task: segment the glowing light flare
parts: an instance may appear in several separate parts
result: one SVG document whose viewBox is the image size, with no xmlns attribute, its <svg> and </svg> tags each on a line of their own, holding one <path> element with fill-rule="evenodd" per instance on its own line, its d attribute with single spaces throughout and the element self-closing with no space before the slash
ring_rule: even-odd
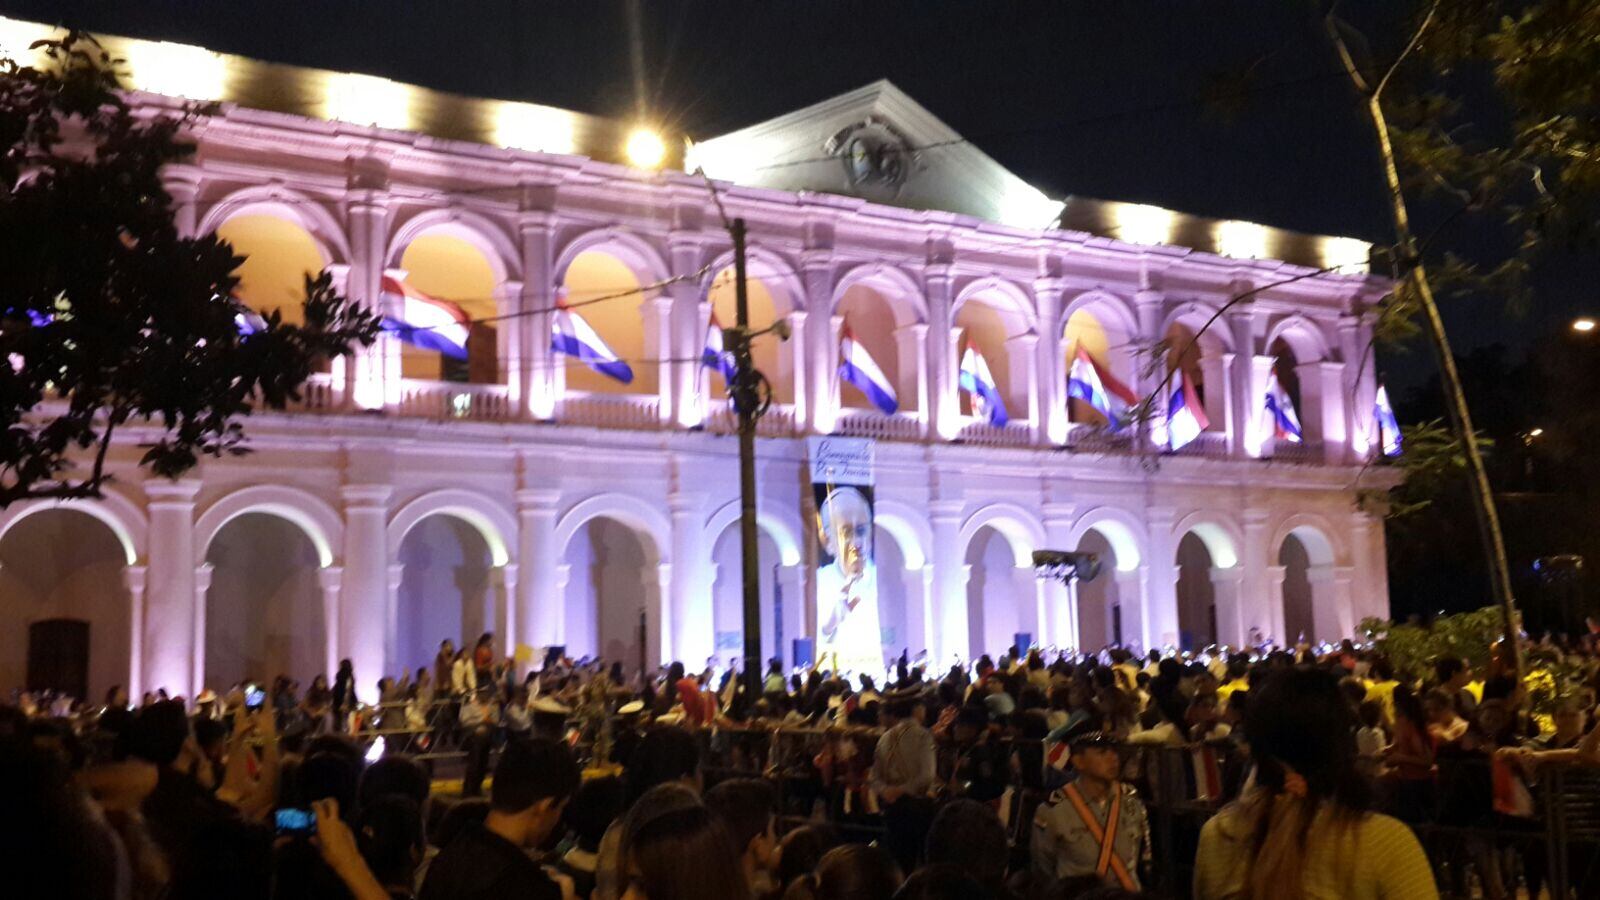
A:
<svg viewBox="0 0 1600 900">
<path fill-rule="evenodd" d="M 404 130 L 413 128 L 412 103 L 415 91 L 411 86 L 374 76 L 355 73 L 331 73 L 324 89 L 323 107 L 326 118 L 357 124 Z"/>
<path fill-rule="evenodd" d="M 1594 331 L 1597 327 L 1597 323 L 1595 319 L 1590 317 L 1580 317 L 1573 320 L 1571 327 L 1573 331 L 1580 333 L 1589 333 Z"/>
<path fill-rule="evenodd" d="M 1001 223 L 1021 228 L 1042 229 L 1053 227 L 1059 220 L 1063 206 L 1062 202 L 1053 200 L 1030 185 L 1021 183 L 1008 187 L 998 202 L 997 219 Z"/>
<path fill-rule="evenodd" d="M 531 104 L 506 102 L 495 107 L 493 119 L 493 139 L 496 144 L 505 147 L 545 153 L 568 154 L 577 153 L 577 138 L 573 115 L 562 110 Z"/>
<path fill-rule="evenodd" d="M 625 147 L 626 158 L 631 165 L 643 169 L 655 169 L 660 167 L 665 159 L 667 150 L 665 142 L 659 133 L 650 128 L 641 126 L 634 129 L 628 136 Z"/>
<path fill-rule="evenodd" d="M 225 95 L 228 66 L 225 57 L 201 47 L 165 41 L 153 42 L 134 41 L 128 43 L 123 53 L 129 64 L 129 82 L 135 89 L 163 95 L 199 100 L 216 100 Z"/>
<path fill-rule="evenodd" d="M 1239 259 L 1260 259 L 1268 257 L 1267 245 L 1269 232 L 1265 226 L 1250 222 L 1230 220 L 1219 223 L 1215 235 L 1215 245 L 1221 255 Z"/>
<path fill-rule="evenodd" d="M 1371 246 L 1368 242 L 1346 237 L 1325 237 L 1320 240 L 1319 248 L 1321 260 L 1321 267 L 1334 269 L 1344 274 L 1362 274 L 1369 271 L 1369 265 Z"/>
<path fill-rule="evenodd" d="M 1114 230 L 1113 237 L 1124 242 L 1143 245 L 1158 245 L 1170 243 L 1172 230 L 1175 223 L 1174 212 L 1156 206 L 1141 204 L 1116 204 L 1111 211 L 1111 225 Z"/>
</svg>

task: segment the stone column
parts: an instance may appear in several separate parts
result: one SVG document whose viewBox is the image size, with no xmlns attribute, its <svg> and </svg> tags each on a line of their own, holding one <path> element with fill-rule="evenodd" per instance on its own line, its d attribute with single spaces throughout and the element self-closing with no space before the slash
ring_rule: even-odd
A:
<svg viewBox="0 0 1600 900">
<path fill-rule="evenodd" d="M 894 333 L 900 363 L 896 390 L 900 398 L 902 413 L 911 402 L 915 404 L 916 414 L 922 419 L 922 434 L 926 437 L 928 418 L 928 342 L 929 326 L 921 323 L 913 323 L 897 329 Z"/>
<path fill-rule="evenodd" d="M 959 534 L 963 503 L 958 500 L 934 500 L 929 505 L 929 517 L 932 535 L 932 579 L 933 595 L 931 599 L 933 636 L 937 649 L 937 660 L 941 669 L 947 667 L 955 656 L 966 657 L 970 647 L 968 628 L 965 568 Z"/>
<path fill-rule="evenodd" d="M 1331 465 L 1343 464 L 1348 450 L 1348 437 L 1345 431 L 1345 407 L 1343 393 L 1343 364 L 1338 362 L 1312 362 L 1295 367 L 1299 379 L 1301 400 L 1305 408 L 1299 411 L 1305 439 L 1308 443 L 1321 443 L 1325 461 Z"/>
<path fill-rule="evenodd" d="M 199 216 L 197 199 L 204 179 L 200 170 L 190 165 L 170 164 L 162 168 L 161 180 L 172 201 L 171 208 L 174 228 L 181 239 L 197 237 Z"/>
<path fill-rule="evenodd" d="M 1160 388 L 1167 371 L 1164 354 L 1158 359 L 1153 355 L 1164 336 L 1161 331 L 1165 312 L 1165 296 L 1159 291 L 1147 288 L 1136 291 L 1135 296 L 1139 333 L 1135 358 L 1132 386 L 1142 402 Z M 1140 429 L 1140 439 L 1147 445 L 1161 447 L 1167 445 L 1167 431 L 1165 418 L 1167 397 L 1154 397 L 1149 418 Z"/>
<path fill-rule="evenodd" d="M 1371 325 L 1358 316 L 1349 315 L 1340 317 L 1338 325 L 1340 356 L 1344 363 L 1342 375 L 1343 396 L 1350 401 L 1346 406 L 1347 433 L 1350 440 L 1353 461 L 1365 461 L 1373 452 L 1378 435 L 1374 417 L 1376 397 L 1376 380 L 1371 339 Z"/>
<path fill-rule="evenodd" d="M 385 628 L 385 646 L 386 658 L 393 659 L 398 655 L 398 625 L 400 598 L 400 590 L 403 584 L 405 565 L 398 563 L 391 563 L 388 568 L 386 585 Z M 329 623 L 330 633 L 338 633 Z"/>
<path fill-rule="evenodd" d="M 144 601 L 147 578 L 147 567 L 143 565 L 128 565 L 122 571 L 123 584 L 128 592 L 130 627 L 128 693 L 131 701 L 137 703 L 143 692 L 143 643 L 145 623 L 145 610 Z"/>
<path fill-rule="evenodd" d="M 1146 649 L 1158 649 L 1177 644 L 1179 631 L 1177 587 L 1178 567 L 1176 560 L 1178 537 L 1172 534 L 1175 524 L 1175 510 L 1165 507 L 1151 507 L 1146 514 L 1150 534 L 1150 551 L 1149 574 L 1144 593 L 1144 603 L 1140 611 L 1143 641 Z"/>
<path fill-rule="evenodd" d="M 663 364 L 661 390 L 664 423 L 676 422 L 680 427 L 691 428 L 701 424 L 708 410 L 706 369 L 698 362 L 709 321 L 710 302 L 699 279 L 688 279 L 667 285 L 658 301 L 663 301 L 669 310 L 664 323 L 669 351 L 660 354 L 660 358 L 676 360 L 672 365 Z M 668 234 L 669 271 L 676 273 L 692 273 L 698 269 L 705 254 L 705 236 L 697 231 L 679 228 Z M 698 227 L 698 216 L 691 213 L 692 224 Z"/>
<path fill-rule="evenodd" d="M 952 316 L 954 271 L 949 264 L 940 263 L 927 266 L 924 271 L 929 318 L 927 344 L 929 436 L 950 441 L 957 436 L 961 427 L 956 377 L 958 362 Z M 965 657 L 967 648 L 964 642 L 960 652 Z"/>
<path fill-rule="evenodd" d="M 832 313 L 833 287 L 833 263 L 831 250 L 813 250 L 804 251 L 802 272 L 805 286 L 807 314 L 805 320 L 806 331 L 794 338 L 803 344 L 808 378 L 806 389 L 808 419 L 798 423 L 800 429 L 822 434 L 831 433 L 838 415 L 838 397 L 834 389 L 834 371 L 837 365 L 837 333 Z"/>
<path fill-rule="evenodd" d="M 1244 604 L 1241 590 L 1244 572 L 1240 565 L 1226 568 L 1213 567 L 1210 571 L 1210 579 L 1212 584 L 1217 626 L 1217 642 L 1234 648 L 1244 645 L 1245 629 L 1243 624 Z"/>
<path fill-rule="evenodd" d="M 1149 648 L 1143 642 L 1143 624 L 1142 611 L 1146 605 L 1146 588 L 1149 566 L 1142 564 L 1135 569 L 1126 571 L 1118 570 L 1114 574 L 1117 591 L 1117 603 L 1121 611 L 1122 636 L 1125 644 L 1134 644 L 1139 652 L 1146 652 Z"/>
<path fill-rule="evenodd" d="M 571 580 L 572 568 L 570 564 L 560 563 L 554 567 L 554 576 L 551 587 L 555 595 L 546 602 L 552 602 L 563 610 L 563 629 L 565 620 L 564 614 L 567 598 L 567 591 Z M 570 646 L 570 637 L 564 629 L 555 645 Z M 598 640 L 598 629 L 595 636 Z M 600 649 L 597 643 L 596 650 Z"/>
<path fill-rule="evenodd" d="M 1264 634 L 1281 634 L 1283 621 L 1281 587 L 1277 594 L 1273 594 L 1269 573 L 1274 559 L 1268 520 L 1269 514 L 1264 510 L 1252 508 L 1245 510 L 1242 517 L 1243 529 L 1243 546 L 1239 549 L 1241 576 L 1239 584 L 1240 614 L 1240 631 L 1247 638 L 1252 627 Z"/>
<path fill-rule="evenodd" d="M 1311 589 L 1313 622 L 1311 638 L 1313 642 L 1321 640 L 1336 641 L 1353 635 L 1356 622 L 1352 605 L 1351 587 L 1354 576 L 1353 566 L 1315 565 L 1308 568 L 1306 574 Z"/>
<path fill-rule="evenodd" d="M 1066 443 L 1068 428 L 1068 405 L 1066 389 L 1065 348 L 1063 344 L 1065 323 L 1062 319 L 1061 300 L 1064 289 L 1060 278 L 1043 277 L 1036 279 L 1034 292 L 1039 318 L 1038 366 L 1040 407 L 1039 430 L 1043 441 L 1054 446 Z"/>
<path fill-rule="evenodd" d="M 647 648 L 646 657 L 651 665 L 663 664 L 671 661 L 676 629 L 666 608 L 672 585 L 673 563 L 661 562 L 657 566 L 653 577 L 646 571 L 644 582 L 645 586 L 647 633 L 652 631 L 658 636 L 654 646 Z"/>
<path fill-rule="evenodd" d="M 1031 599 L 1033 623 L 1030 628 L 1026 616 L 1019 615 L 1019 630 L 1025 628 L 1032 633 L 1034 643 L 1041 647 L 1050 643 L 1049 639 L 1055 632 L 1060 617 L 1057 610 L 1047 606 L 1044 585 L 1035 575 L 1032 566 L 1014 566 L 1011 575 L 1012 589 L 1018 597 Z"/>
<path fill-rule="evenodd" d="M 1368 617 L 1386 619 L 1390 617 L 1390 608 L 1382 518 L 1357 509 L 1350 513 L 1350 536 L 1351 558 L 1354 580 L 1352 584 L 1352 602 L 1355 622 Z"/>
<path fill-rule="evenodd" d="M 325 672 L 330 678 L 337 672 L 339 659 L 339 629 L 340 593 L 343 576 L 343 567 L 330 566 L 318 569 L 318 579 L 324 615 L 324 644 Z M 392 634 L 386 621 L 384 630 L 386 637 L 385 649 L 393 647 Z M 398 587 L 397 582 L 394 588 L 385 592 L 390 597 Z M 384 674 L 378 671 L 377 676 Z"/>
<path fill-rule="evenodd" d="M 1047 622 L 1044 612 L 1049 612 L 1048 622 L 1053 626 L 1047 632 L 1050 640 L 1040 639 L 1041 647 L 1053 643 L 1059 646 L 1080 647 L 1081 633 L 1075 591 L 1057 581 L 1039 581 L 1037 589 L 1041 597 L 1041 630 Z M 1048 501 L 1042 507 L 1047 546 L 1056 549 L 1070 551 L 1077 549 L 1070 537 L 1077 507 L 1070 502 Z"/>
<path fill-rule="evenodd" d="M 566 639 L 564 587 L 557 583 L 563 548 L 557 545 L 556 527 L 560 490 L 533 487 L 516 491 L 519 523 L 519 557 L 529 576 L 522 580 L 522 610 L 517 619 L 521 633 L 518 639 L 536 648 L 565 644 Z"/>
<path fill-rule="evenodd" d="M 642 313 L 646 322 L 644 333 L 646 354 L 653 354 L 658 368 L 658 419 L 664 428 L 670 426 L 675 420 L 676 405 L 680 398 L 688 396 L 679 391 L 675 382 L 677 367 L 674 361 L 677 357 L 689 358 L 682 346 L 674 342 L 673 315 L 674 300 L 668 295 L 657 295 L 644 301 Z M 695 369 L 699 366 L 688 366 Z"/>
<path fill-rule="evenodd" d="M 1267 625 L 1261 630 L 1279 646 L 1292 646 L 1295 636 L 1287 635 L 1284 611 L 1284 595 L 1283 591 L 1286 574 L 1286 567 L 1279 565 L 1266 566 L 1267 598 Z"/>
<path fill-rule="evenodd" d="M 1236 455 L 1255 458 L 1270 452 L 1270 431 L 1263 447 L 1262 421 L 1266 373 L 1270 371 L 1270 361 L 1265 372 L 1260 370 L 1258 360 L 1273 358 L 1257 356 L 1255 348 L 1257 317 L 1252 307 L 1246 307 L 1224 314 L 1233 338 L 1234 353 L 1231 366 L 1233 377 L 1231 384 L 1235 416 L 1235 427 L 1232 433 L 1230 446 Z"/>
<path fill-rule="evenodd" d="M 1243 390 L 1249 404 L 1246 419 L 1246 447 L 1247 453 L 1253 445 L 1255 457 L 1268 457 L 1272 455 L 1275 444 L 1273 429 L 1265 413 L 1265 391 L 1277 358 L 1270 356 L 1253 356 L 1248 359 L 1248 378 Z"/>
<path fill-rule="evenodd" d="M 390 556 L 387 544 L 387 521 L 392 488 L 385 484 L 350 484 L 342 488 L 345 518 L 342 589 L 337 626 L 339 657 L 352 659 L 356 672 L 369 679 L 361 688 L 375 690 L 376 681 L 385 672 L 388 588 Z"/>
<path fill-rule="evenodd" d="M 715 648 L 715 627 L 709 582 L 702 577 L 710 554 L 703 551 L 705 496 L 697 492 L 673 491 L 667 497 L 671 523 L 671 540 L 670 557 L 676 577 L 663 585 L 663 596 L 667 612 L 661 618 L 670 621 L 673 635 L 663 634 L 661 652 L 690 666 L 710 655 Z"/>
<path fill-rule="evenodd" d="M 352 198 L 347 207 L 351 258 L 347 284 L 347 296 L 352 302 L 372 311 L 382 313 L 381 282 L 385 267 L 387 208 L 383 198 L 369 191 L 361 191 Z M 400 343 L 393 335 L 383 334 L 369 347 L 356 349 L 346 369 L 350 372 L 352 401 L 361 409 L 376 409 L 398 403 L 400 368 Z"/>
<path fill-rule="evenodd" d="M 907 633 L 904 638 L 907 649 L 920 652 L 926 650 L 931 657 L 935 655 L 932 649 L 937 623 L 936 614 L 931 607 L 933 592 L 933 569 L 925 564 L 919 567 L 908 567 L 902 572 L 907 612 Z M 912 658 L 916 657 L 917 653 L 911 653 Z"/>
<path fill-rule="evenodd" d="M 776 585 L 782 596 L 782 631 L 781 640 L 774 639 L 774 655 L 792 665 L 793 661 L 790 651 L 793 639 L 810 636 L 811 626 L 806 620 L 804 607 L 805 571 L 802 564 L 797 563 L 792 565 L 781 565 L 778 569 Z"/>
<path fill-rule="evenodd" d="M 496 603 L 498 620 L 495 627 L 508 656 L 514 656 L 516 646 L 520 641 L 517 588 L 519 568 L 517 564 L 507 563 L 492 569 L 491 582 L 497 589 Z"/>
<path fill-rule="evenodd" d="M 1038 352 L 1039 339 L 1036 334 L 1023 334 L 1012 337 L 1006 342 L 1009 358 L 1010 389 L 1011 397 L 1005 398 L 1014 411 L 1013 415 L 1020 416 L 1026 414 L 1034 443 L 1040 443 L 1043 435 L 1041 427 L 1041 401 Z"/>
<path fill-rule="evenodd" d="M 810 402 L 809 393 L 812 386 L 810 378 L 810 364 L 805 343 L 807 313 L 803 311 L 794 311 L 789 314 L 791 336 L 786 343 L 792 369 L 791 374 L 793 389 L 793 420 L 798 430 L 802 423 L 809 421 Z"/>
<path fill-rule="evenodd" d="M 193 680 L 193 660 L 204 653 L 204 643 L 194 644 L 195 619 L 204 615 L 203 609 L 196 609 L 194 574 L 197 556 L 194 540 L 194 500 L 201 483 L 194 480 L 154 480 L 143 483 L 149 516 L 149 546 L 146 576 L 146 604 L 143 618 L 142 663 L 143 682 L 148 689 L 167 688 L 170 694 L 192 696 L 200 690 Z M 198 633 L 204 634 L 203 617 Z"/>
<path fill-rule="evenodd" d="M 204 563 L 194 568 L 193 575 L 193 601 L 195 613 L 193 619 L 193 645 L 196 649 L 191 662 L 190 682 L 193 687 L 189 695 L 191 701 L 205 686 L 207 638 L 207 621 L 208 593 L 212 580 L 213 568 L 210 563 Z"/>
<path fill-rule="evenodd" d="M 522 383 L 527 412 L 536 419 L 549 420 L 555 417 L 558 396 L 556 359 L 551 350 L 552 317 L 548 311 L 524 316 L 514 324 L 521 333 L 524 368 L 515 374 Z M 547 311 L 555 306 L 555 283 L 553 237 L 557 218 L 547 211 L 522 212 L 518 225 L 523 276 L 521 306 L 524 311 Z"/>
</svg>

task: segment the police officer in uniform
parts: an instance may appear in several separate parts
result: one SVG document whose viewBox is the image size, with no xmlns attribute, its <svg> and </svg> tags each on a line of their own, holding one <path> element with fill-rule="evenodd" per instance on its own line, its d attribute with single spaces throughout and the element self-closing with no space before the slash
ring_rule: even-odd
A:
<svg viewBox="0 0 1600 900">
<path fill-rule="evenodd" d="M 1031 837 L 1031 857 L 1037 883 L 1043 888 L 1061 879 L 1096 874 L 1109 886 L 1118 886 L 1128 891 L 1140 891 L 1137 868 L 1148 843 L 1148 824 L 1145 810 L 1133 787 L 1120 781 L 1121 760 L 1115 740 L 1101 731 L 1087 731 L 1069 739 L 1071 766 L 1077 778 L 1055 792 L 1036 810 Z"/>
</svg>

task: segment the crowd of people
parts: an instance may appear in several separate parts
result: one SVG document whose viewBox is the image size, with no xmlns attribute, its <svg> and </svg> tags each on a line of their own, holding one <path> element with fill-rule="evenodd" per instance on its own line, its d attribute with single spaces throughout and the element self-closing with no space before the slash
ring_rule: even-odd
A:
<svg viewBox="0 0 1600 900">
<path fill-rule="evenodd" d="M 890 898 L 1361 897 L 1438 897 L 1438 892 L 1540 895 L 1543 873 L 1536 789 L 1545 773 L 1600 766 L 1600 728 L 1589 727 L 1600 666 L 1583 667 L 1552 716 L 1536 715 L 1497 657 L 1476 670 L 1446 657 L 1419 683 L 1398 679 L 1382 654 L 1350 645 L 1237 653 L 1045 655 L 1017 649 L 935 673 L 903 656 L 879 678 L 768 667 L 756 692 L 733 670 L 689 673 L 677 662 L 648 677 L 625 675 L 621 665 L 552 656 L 526 674 L 485 635 L 468 650 L 444 641 L 434 661 L 380 683 L 364 703 L 347 660 L 329 683 L 318 675 L 304 693 L 286 676 L 185 699 L 150 694 L 134 706 L 115 688 L 98 709 L 25 694 L 0 713 L 0 767 L 16 801 L 7 822 L 19 896 L 148 898 L 225 897 L 488 898 L 886 900 Z M 1154 832 L 1150 810 L 1179 801 L 1208 808 L 1203 826 Z M 1176 858 L 1194 862 L 1180 884 L 1170 877 Z M 442 775 L 459 765 L 460 787 Z"/>
</svg>

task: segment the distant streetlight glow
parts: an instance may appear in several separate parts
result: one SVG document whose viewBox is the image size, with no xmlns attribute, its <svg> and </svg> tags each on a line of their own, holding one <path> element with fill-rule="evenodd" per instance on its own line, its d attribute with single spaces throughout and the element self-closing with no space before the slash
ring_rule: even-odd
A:
<svg viewBox="0 0 1600 900">
<path fill-rule="evenodd" d="M 1536 438 L 1542 436 L 1545 430 L 1540 427 L 1535 427 L 1529 431 L 1529 436 Z"/>
<path fill-rule="evenodd" d="M 661 136 L 653 130 L 645 127 L 638 127 L 628 137 L 625 150 L 629 162 L 636 167 L 646 169 L 655 169 L 661 165 L 666 155 L 666 146 Z"/>
<path fill-rule="evenodd" d="M 1574 331 L 1581 333 L 1588 333 L 1593 331 L 1597 328 L 1597 323 L 1595 319 L 1590 317 L 1580 317 L 1573 320 L 1571 326 Z"/>
</svg>

